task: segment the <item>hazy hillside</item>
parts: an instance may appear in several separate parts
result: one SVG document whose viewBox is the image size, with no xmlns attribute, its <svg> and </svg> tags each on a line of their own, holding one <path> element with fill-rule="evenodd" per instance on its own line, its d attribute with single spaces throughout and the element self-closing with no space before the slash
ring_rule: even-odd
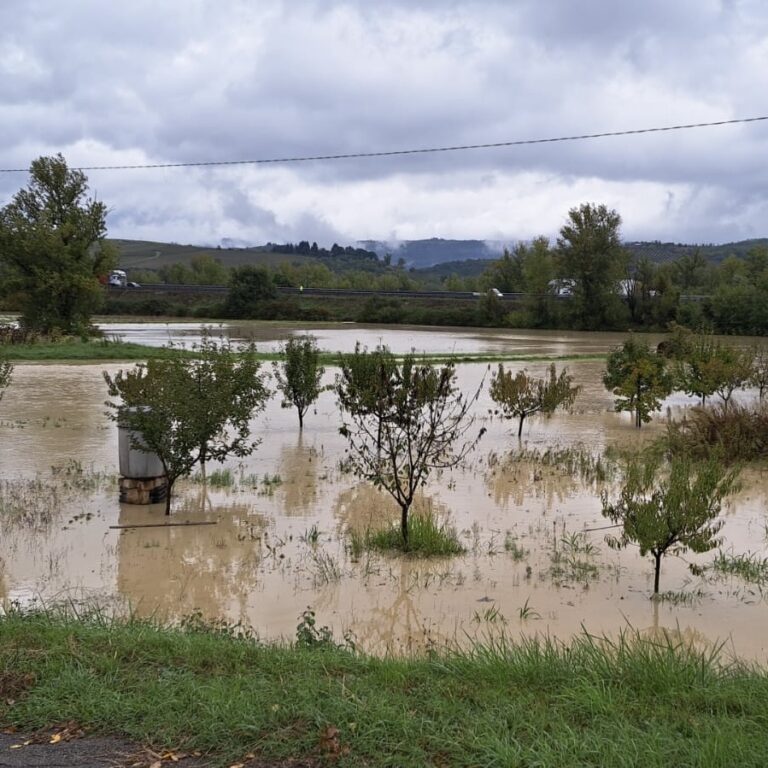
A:
<svg viewBox="0 0 768 768">
<path fill-rule="evenodd" d="M 117 247 L 119 254 L 118 260 L 121 267 L 125 269 L 157 270 L 163 267 L 178 263 L 189 264 L 193 256 L 207 254 L 220 261 L 223 266 L 230 267 L 248 264 L 272 266 L 285 262 L 304 262 L 312 259 L 301 255 L 272 253 L 264 245 L 245 248 L 221 248 L 158 242 L 111 239 L 110 242 Z"/>
<path fill-rule="evenodd" d="M 110 241 L 119 249 L 119 265 L 125 269 L 154 270 L 177 263 L 189 264 L 194 255 L 209 254 L 227 268 L 246 264 L 272 266 L 282 263 L 302 263 L 319 261 L 335 272 L 344 272 L 354 269 L 376 272 L 386 271 L 383 261 L 386 254 L 390 254 L 393 267 L 402 258 L 407 267 L 428 278 L 441 278 L 453 273 L 463 277 L 481 274 L 492 260 L 499 258 L 503 249 L 502 243 L 473 240 L 453 240 L 432 238 L 390 244 L 379 241 L 361 241 L 357 244 L 377 254 L 381 260 L 378 264 L 370 253 L 365 257 L 362 251 L 331 256 L 328 251 L 320 257 L 303 253 L 287 253 L 275 252 L 283 246 L 268 245 L 234 248 L 209 247 L 179 244 L 115 239 Z M 705 259 L 717 263 L 732 254 L 743 258 L 751 248 L 758 246 L 768 247 L 768 237 L 718 245 L 701 245 L 653 242 L 626 242 L 625 247 L 635 255 L 649 258 L 656 263 L 675 260 L 698 250 Z"/>
<path fill-rule="evenodd" d="M 499 258 L 505 245 L 501 242 L 474 240 L 450 240 L 437 238 L 422 240 L 404 241 L 397 243 L 388 243 L 380 241 L 360 241 L 363 246 L 383 257 L 387 253 L 391 254 L 393 265 L 402 257 L 407 267 L 414 267 L 418 270 L 451 262 L 475 262 Z M 656 262 L 675 260 L 698 249 L 704 258 L 717 263 L 732 254 L 743 258 L 750 249 L 756 246 L 768 246 L 768 239 L 763 238 L 716 245 L 705 245 L 653 242 L 626 242 L 625 247 L 637 256 L 645 256 Z"/>
<path fill-rule="evenodd" d="M 625 247 L 637 256 L 644 256 L 655 262 L 662 262 L 676 260 L 686 255 L 691 254 L 698 250 L 707 261 L 718 263 L 731 255 L 743 258 L 753 247 L 768 247 L 768 238 L 759 238 L 718 245 L 700 245 L 673 243 L 662 243 L 657 241 L 647 242 L 625 242 Z"/>
</svg>

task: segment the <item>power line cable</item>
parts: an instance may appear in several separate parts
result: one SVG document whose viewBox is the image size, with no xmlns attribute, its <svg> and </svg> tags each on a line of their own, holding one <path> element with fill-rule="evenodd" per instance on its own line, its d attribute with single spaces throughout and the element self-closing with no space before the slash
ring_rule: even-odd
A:
<svg viewBox="0 0 768 768">
<path fill-rule="evenodd" d="M 75 170 L 88 171 L 113 170 L 130 170 L 225 166 L 295 163 L 318 161 L 331 161 L 362 158 L 373 158 L 462 151 L 575 141 L 642 134 L 676 131 L 691 129 L 750 123 L 768 120 L 768 116 L 753 117 L 709 122 L 704 122 L 656 127 L 566 136 L 450 146 L 418 148 L 396 150 L 320 155 L 221 161 L 194 161 L 190 162 L 108 165 L 79 166 Z M 28 173 L 28 168 L 1 168 L 0 173 Z"/>
</svg>

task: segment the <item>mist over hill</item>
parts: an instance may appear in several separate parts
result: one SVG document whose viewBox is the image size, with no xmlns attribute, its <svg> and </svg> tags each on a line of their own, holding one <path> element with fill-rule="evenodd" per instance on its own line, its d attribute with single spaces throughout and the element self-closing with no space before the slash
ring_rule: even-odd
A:
<svg viewBox="0 0 768 768">
<path fill-rule="evenodd" d="M 453 262 L 484 262 L 500 258 L 505 247 L 511 247 L 515 244 L 498 241 L 468 240 L 454 240 L 438 238 L 393 242 L 368 240 L 359 242 L 363 247 L 378 254 L 381 259 L 388 253 L 394 265 L 402 258 L 405 265 L 419 270 Z M 708 261 L 718 263 L 730 255 L 745 257 L 749 250 L 757 246 L 768 247 L 768 237 L 723 244 L 690 244 L 653 241 L 624 242 L 624 246 L 634 255 L 646 257 L 657 263 L 674 260 L 697 251 Z"/>
<path fill-rule="evenodd" d="M 370 240 L 360 241 L 362 247 L 375 252 L 382 258 L 389 254 L 394 265 L 401 259 L 407 267 L 424 268 L 448 262 L 453 262 L 498 259 L 503 252 L 504 244 L 500 242 L 477 240 L 455 240 L 439 238 L 390 242 Z"/>
</svg>

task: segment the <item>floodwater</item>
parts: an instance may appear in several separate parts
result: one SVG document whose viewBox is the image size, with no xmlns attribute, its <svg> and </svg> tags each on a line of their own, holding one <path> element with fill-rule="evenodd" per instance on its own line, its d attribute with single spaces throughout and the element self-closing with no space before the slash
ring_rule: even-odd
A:
<svg viewBox="0 0 768 768">
<path fill-rule="evenodd" d="M 651 602 L 652 563 L 632 548 L 617 553 L 605 544 L 598 485 L 547 465 L 509 461 L 508 450 L 518 447 L 515 425 L 489 416 L 488 378 L 474 413 L 487 432 L 464 467 L 431 479 L 418 503 L 457 529 L 467 554 L 430 560 L 350 552 L 350 529 L 362 532 L 395 518 L 396 510 L 387 497 L 339 470 L 345 446 L 332 393 L 323 393 L 300 436 L 295 411 L 281 409 L 276 396 L 253 422 L 253 434 L 262 442 L 250 458 L 226 464 L 234 479 L 232 486 L 216 489 L 191 481 L 180 482 L 171 522 L 213 523 L 183 527 L 114 527 L 166 523 L 162 507 L 120 506 L 117 496 L 117 433 L 104 413 L 105 388 L 100 371 L 121 365 L 18 365 L 0 408 L 0 599 L 21 601 L 87 600 L 176 621 L 198 610 L 203 616 L 248 624 L 263 638 L 292 638 L 301 613 L 308 607 L 340 637 L 350 631 L 360 647 L 375 652 L 407 651 L 504 632 L 511 638 L 541 633 L 565 640 L 583 631 L 612 635 L 628 628 L 651 634 L 664 630 L 705 647 L 724 642 L 724 652 L 765 662 L 768 649 L 768 613 L 760 589 L 734 577 L 693 576 L 687 564 L 709 565 L 715 552 L 664 559 L 661 589 L 684 595 L 673 601 Z M 661 431 L 668 413 L 684 409 L 690 400 L 676 395 L 648 427 L 635 431 L 627 415 L 613 413 L 611 397 L 601 385 L 602 362 L 574 361 L 566 364 L 583 390 L 572 413 L 526 421 L 522 446 L 540 451 L 583 447 L 592 451 L 648 439 Z M 766 556 L 768 481 L 753 471 L 726 509 L 723 550 Z M 455 342 L 460 352 L 526 349 L 561 354 L 613 346 L 616 338 L 601 334 L 570 344 L 571 335 L 462 332 L 436 332 L 427 352 Z M 327 329 L 325 348 L 351 349 L 355 335 L 368 344 L 360 329 Z M 373 345 L 381 333 L 392 348 L 416 346 L 425 331 L 404 329 L 395 342 L 390 331 L 368 330 Z M 484 364 L 459 365 L 460 384 L 469 393 L 489 374 Z M 531 363 L 531 373 L 543 373 L 546 363 Z M 285 331 L 272 327 L 273 341 Z"/>
<path fill-rule="evenodd" d="M 352 352 L 357 342 L 370 349 L 385 343 L 394 353 L 401 354 L 414 350 L 418 353 L 438 354 L 541 355 L 553 356 L 603 354 L 624 341 L 626 333 L 594 333 L 574 331 L 553 331 L 455 328 L 451 327 L 402 326 L 386 327 L 357 324 L 306 324 L 271 322 L 244 322 L 213 323 L 206 326 L 214 337 L 223 336 L 234 343 L 255 342 L 260 351 L 276 351 L 281 343 L 291 335 L 310 333 L 316 337 L 321 350 L 332 352 Z M 172 344 L 192 345 L 201 342 L 203 325 L 193 322 L 157 323 L 109 323 L 97 324 L 108 337 L 127 342 L 157 346 Z M 639 334 L 654 344 L 664 337 L 658 334 Z"/>
</svg>

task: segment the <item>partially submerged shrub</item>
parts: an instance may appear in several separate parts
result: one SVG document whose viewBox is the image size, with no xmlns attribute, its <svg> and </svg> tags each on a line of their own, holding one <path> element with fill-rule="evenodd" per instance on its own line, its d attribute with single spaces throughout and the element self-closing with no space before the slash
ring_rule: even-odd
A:
<svg viewBox="0 0 768 768">
<path fill-rule="evenodd" d="M 667 446 L 673 455 L 686 454 L 696 458 L 705 458 L 716 452 L 729 462 L 750 461 L 768 457 L 768 406 L 762 404 L 752 407 L 732 404 L 727 408 L 723 405 L 707 408 L 696 407 L 690 410 L 682 420 L 669 423 L 666 438 Z"/>
</svg>

